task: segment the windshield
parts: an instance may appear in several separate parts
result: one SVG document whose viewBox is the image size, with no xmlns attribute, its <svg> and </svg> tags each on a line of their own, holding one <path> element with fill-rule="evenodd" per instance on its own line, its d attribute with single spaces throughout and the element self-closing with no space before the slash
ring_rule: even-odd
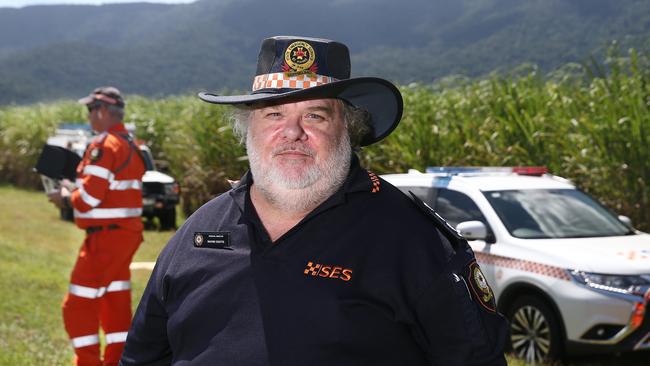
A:
<svg viewBox="0 0 650 366">
<path fill-rule="evenodd" d="M 145 167 L 147 171 L 156 171 L 155 166 L 151 154 L 148 150 L 144 149 L 141 149 L 142 155 L 144 159 Z"/>
<path fill-rule="evenodd" d="M 575 189 L 535 189 L 527 190 L 486 191 L 484 194 L 512 236 L 520 238 L 564 238 L 614 236 L 630 234 L 631 230 L 624 225 L 606 209 L 596 202 L 589 196 Z"/>
</svg>

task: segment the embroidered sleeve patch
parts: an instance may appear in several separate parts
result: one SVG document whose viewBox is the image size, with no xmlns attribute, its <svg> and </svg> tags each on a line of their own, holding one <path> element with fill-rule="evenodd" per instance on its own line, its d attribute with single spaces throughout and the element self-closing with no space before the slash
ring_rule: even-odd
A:
<svg viewBox="0 0 650 366">
<path fill-rule="evenodd" d="M 471 294 L 475 301 L 482 305 L 482 307 L 491 312 L 496 312 L 495 296 L 485 277 L 476 261 L 471 261 L 465 269 L 465 276 L 469 285 Z"/>
<path fill-rule="evenodd" d="M 93 147 L 89 152 L 89 157 L 91 161 L 92 162 L 96 162 L 100 160 L 102 156 L 103 153 L 101 148 L 99 147 Z"/>
</svg>

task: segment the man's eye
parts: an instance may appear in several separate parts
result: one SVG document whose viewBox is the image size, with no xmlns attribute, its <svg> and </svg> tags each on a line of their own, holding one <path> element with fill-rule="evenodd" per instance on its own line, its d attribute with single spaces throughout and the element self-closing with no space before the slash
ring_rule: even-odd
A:
<svg viewBox="0 0 650 366">
<path fill-rule="evenodd" d="M 324 117 L 320 115 L 314 113 L 310 113 L 306 115 L 306 118 L 311 119 L 315 119 L 320 120 L 324 119 Z"/>
<path fill-rule="evenodd" d="M 266 114 L 266 117 L 275 118 L 282 116 L 280 112 L 270 112 Z"/>
</svg>

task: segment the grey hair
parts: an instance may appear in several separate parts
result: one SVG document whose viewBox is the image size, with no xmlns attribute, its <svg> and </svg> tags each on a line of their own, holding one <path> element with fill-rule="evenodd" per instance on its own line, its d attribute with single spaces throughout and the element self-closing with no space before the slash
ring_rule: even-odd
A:
<svg viewBox="0 0 650 366">
<path fill-rule="evenodd" d="M 351 146 L 355 148 L 359 147 L 366 137 L 373 133 L 373 129 L 370 123 L 371 116 L 369 112 L 362 108 L 356 107 L 342 100 L 339 100 L 343 110 L 343 117 L 350 140 Z M 230 123 L 232 124 L 233 132 L 238 139 L 240 144 L 245 145 L 248 127 L 252 114 L 255 109 L 254 107 L 245 105 L 235 105 L 232 109 L 229 118 Z"/>
<path fill-rule="evenodd" d="M 251 106 L 243 105 L 234 105 L 228 118 L 232 126 L 233 133 L 238 140 L 241 145 L 245 145 L 247 135 L 248 127 L 252 114 L 254 110 Z"/>
<path fill-rule="evenodd" d="M 372 125 L 370 124 L 371 118 L 371 114 L 365 109 L 358 107 L 356 107 L 344 101 L 342 102 L 343 110 L 343 117 L 345 121 L 352 148 L 356 148 L 359 147 L 366 137 L 371 136 L 374 131 Z"/>
<path fill-rule="evenodd" d="M 115 105 L 107 104 L 105 103 L 108 113 L 115 118 L 121 121 L 124 117 L 125 112 L 123 107 Z"/>
</svg>

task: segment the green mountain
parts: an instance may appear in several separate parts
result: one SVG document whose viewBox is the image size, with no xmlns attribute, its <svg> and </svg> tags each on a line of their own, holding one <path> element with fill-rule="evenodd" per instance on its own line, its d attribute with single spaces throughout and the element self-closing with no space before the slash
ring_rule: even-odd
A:
<svg viewBox="0 0 650 366">
<path fill-rule="evenodd" d="M 450 74 L 480 76 L 495 70 L 509 70 L 523 63 L 536 64 L 545 72 L 570 62 L 583 62 L 591 55 L 601 56 L 610 41 L 617 40 L 622 48 L 633 47 L 647 51 L 650 32 L 650 0 L 404 0 L 334 0 L 329 2 L 309 0 L 201 0 L 191 4 L 167 5 L 142 3 L 96 6 L 36 6 L 17 9 L 0 8 L 0 104 L 23 103 L 81 96 L 97 85 L 114 84 L 129 94 L 160 96 L 204 90 L 249 90 L 260 41 L 267 36 L 293 34 L 337 39 L 349 45 L 353 59 L 353 76 L 378 75 L 400 83 L 419 82 L 428 83 Z"/>
</svg>

